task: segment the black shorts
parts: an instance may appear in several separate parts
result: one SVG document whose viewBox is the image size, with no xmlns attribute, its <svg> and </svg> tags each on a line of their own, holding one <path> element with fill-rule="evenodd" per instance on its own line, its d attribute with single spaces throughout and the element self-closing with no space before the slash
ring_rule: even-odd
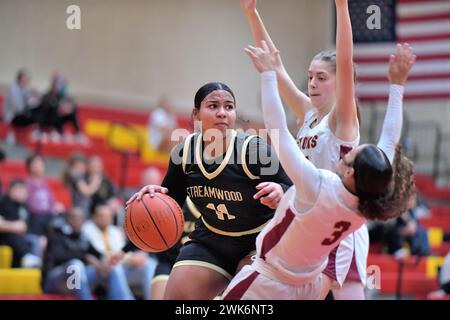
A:
<svg viewBox="0 0 450 320">
<path fill-rule="evenodd" d="M 158 257 L 158 263 L 154 273 L 153 279 L 159 276 L 169 276 L 175 262 L 168 259 L 165 257 Z"/>
<path fill-rule="evenodd" d="M 258 233 L 236 237 L 226 236 L 215 233 L 206 228 L 200 219 L 196 224 L 196 229 L 189 235 L 190 241 L 186 242 L 181 249 L 176 261 L 175 266 L 185 265 L 202 266 L 212 269 L 220 273 L 230 280 L 235 275 L 237 267 L 240 261 L 247 256 L 254 253 L 256 246 L 256 238 Z"/>
</svg>

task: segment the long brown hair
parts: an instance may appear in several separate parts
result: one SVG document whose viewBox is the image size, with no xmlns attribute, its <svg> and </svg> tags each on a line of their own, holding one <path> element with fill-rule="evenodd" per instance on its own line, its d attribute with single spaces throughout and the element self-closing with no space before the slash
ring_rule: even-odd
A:
<svg viewBox="0 0 450 320">
<path fill-rule="evenodd" d="M 404 155 L 401 147 L 397 145 L 392 171 L 392 178 L 385 192 L 377 198 L 360 196 L 359 201 L 358 210 L 367 218 L 373 220 L 387 220 L 402 215 L 408 208 L 408 201 L 416 192 L 413 176 L 414 176 L 414 164 Z"/>
</svg>

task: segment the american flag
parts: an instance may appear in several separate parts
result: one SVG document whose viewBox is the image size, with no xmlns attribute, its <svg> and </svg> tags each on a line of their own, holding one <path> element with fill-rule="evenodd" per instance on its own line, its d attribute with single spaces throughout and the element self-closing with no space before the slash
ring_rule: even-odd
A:
<svg viewBox="0 0 450 320">
<path fill-rule="evenodd" d="M 387 67 L 389 55 L 395 52 L 396 43 L 409 42 L 417 56 L 417 61 L 410 74 L 405 91 L 405 99 L 445 99 L 450 98 L 450 0 L 349 0 L 349 6 L 354 38 L 354 59 L 357 70 L 357 93 L 360 100 L 379 100 L 386 99 L 388 94 Z M 372 22 L 377 21 L 369 19 L 375 11 L 366 12 L 369 7 L 375 5 L 380 9 L 380 29 L 368 27 L 367 21 Z"/>
</svg>

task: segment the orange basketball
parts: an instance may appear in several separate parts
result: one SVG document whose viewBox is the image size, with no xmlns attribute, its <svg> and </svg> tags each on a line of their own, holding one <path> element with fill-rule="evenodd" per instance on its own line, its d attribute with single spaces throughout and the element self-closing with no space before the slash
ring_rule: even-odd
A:
<svg viewBox="0 0 450 320">
<path fill-rule="evenodd" d="M 140 201 L 135 200 L 127 207 L 125 219 L 125 232 L 132 243 L 139 248 L 148 252 L 159 252 L 166 251 L 177 243 L 180 239 L 183 232 L 184 220 L 183 211 L 175 200 L 169 196 L 161 193 L 155 193 L 152 199 L 149 194 L 145 194 Z"/>
</svg>

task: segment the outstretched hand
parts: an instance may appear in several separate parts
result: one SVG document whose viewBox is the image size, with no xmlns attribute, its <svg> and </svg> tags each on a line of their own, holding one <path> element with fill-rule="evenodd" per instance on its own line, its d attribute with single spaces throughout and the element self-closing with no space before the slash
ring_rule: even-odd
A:
<svg viewBox="0 0 450 320">
<path fill-rule="evenodd" d="M 410 71 L 416 59 L 416 55 L 414 54 L 412 49 L 408 43 L 402 44 L 397 44 L 396 53 L 390 56 L 388 71 L 388 79 L 391 84 L 395 84 L 404 85 L 408 77 Z"/>
<path fill-rule="evenodd" d="M 256 68 L 260 73 L 267 71 L 274 70 L 278 67 L 280 59 L 280 54 L 279 50 L 270 50 L 266 42 L 263 40 L 261 43 L 261 47 L 255 47 L 250 45 L 243 50 L 248 54 Z"/>
</svg>

